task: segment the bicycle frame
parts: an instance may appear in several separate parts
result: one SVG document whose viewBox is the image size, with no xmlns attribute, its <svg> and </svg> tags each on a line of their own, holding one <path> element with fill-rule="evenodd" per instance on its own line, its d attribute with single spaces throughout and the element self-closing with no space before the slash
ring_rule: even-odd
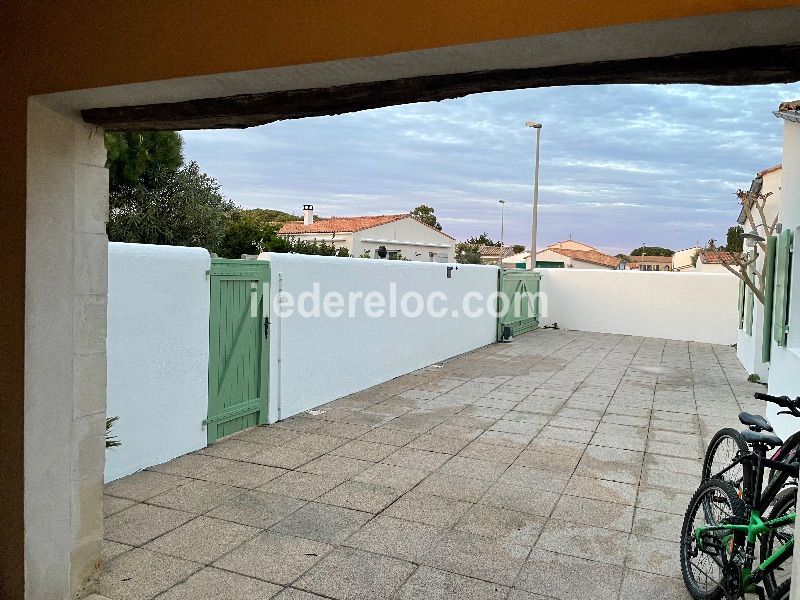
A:
<svg viewBox="0 0 800 600">
<path fill-rule="evenodd" d="M 755 546 L 758 536 L 784 525 L 795 522 L 797 513 L 793 512 L 771 520 L 763 521 L 758 510 L 752 510 L 750 514 L 750 520 L 748 524 L 731 524 L 711 526 L 703 526 L 696 528 L 693 534 L 700 548 L 704 548 L 701 537 L 705 533 L 724 531 L 732 533 L 739 532 L 746 534 L 748 555 L 752 555 L 751 548 Z M 742 570 L 741 584 L 746 593 L 755 593 L 754 585 L 760 580 L 764 573 L 768 572 L 774 565 L 779 564 L 791 556 L 794 541 L 793 537 L 761 562 L 756 569 L 751 569 L 751 565 L 745 565 Z M 723 539 L 726 543 L 730 537 Z"/>
<path fill-rule="evenodd" d="M 775 568 L 791 555 L 794 541 L 793 536 L 752 570 L 755 546 L 758 537 L 772 530 L 796 521 L 796 512 L 788 513 L 775 519 L 764 521 L 761 516 L 768 508 L 789 478 L 798 476 L 798 462 L 788 463 L 765 458 L 767 447 L 761 444 L 755 444 L 751 453 L 737 458 L 734 462 L 713 477 L 717 478 L 738 464 L 743 464 L 752 481 L 744 487 L 750 489 L 750 497 L 746 498 L 749 510 L 749 523 L 743 524 L 707 525 L 696 528 L 693 533 L 699 549 L 703 549 L 702 535 L 719 531 L 732 534 L 721 539 L 725 543 L 737 541 L 733 537 L 736 533 L 744 534 L 746 563 L 741 568 L 741 589 L 747 593 L 757 592 L 756 585 L 762 578 L 764 574 Z M 779 473 L 762 492 L 765 466 Z M 715 555 L 709 554 L 723 569 L 725 565 Z"/>
</svg>

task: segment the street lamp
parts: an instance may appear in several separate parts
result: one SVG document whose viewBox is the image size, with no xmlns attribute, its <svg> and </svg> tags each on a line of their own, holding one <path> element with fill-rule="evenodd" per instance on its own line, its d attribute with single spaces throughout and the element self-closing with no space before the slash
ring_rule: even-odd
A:
<svg viewBox="0 0 800 600">
<path fill-rule="evenodd" d="M 533 200 L 532 215 L 531 238 L 531 270 L 535 269 L 536 265 L 536 247 L 537 237 L 538 215 L 538 185 L 539 173 L 540 151 L 540 137 L 542 125 L 543 124 L 531 121 L 527 121 L 524 126 L 536 129 L 536 144 Z"/>
<path fill-rule="evenodd" d="M 498 200 L 501 207 L 501 220 L 500 243 L 500 255 L 499 266 L 501 270 L 503 267 L 503 250 L 504 228 L 504 206 L 506 202 L 505 200 Z"/>
</svg>

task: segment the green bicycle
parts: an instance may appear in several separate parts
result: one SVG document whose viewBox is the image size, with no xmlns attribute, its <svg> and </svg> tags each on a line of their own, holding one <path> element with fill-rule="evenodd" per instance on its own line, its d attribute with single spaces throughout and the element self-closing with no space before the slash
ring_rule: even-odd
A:
<svg viewBox="0 0 800 600">
<path fill-rule="evenodd" d="M 795 518 L 794 503 L 795 488 L 784 489 L 787 479 L 798 477 L 798 463 L 775 461 L 766 457 L 768 450 L 782 444 L 781 439 L 769 432 L 743 431 L 742 435 L 753 451 L 738 456 L 729 466 L 701 484 L 689 503 L 682 528 L 680 552 L 682 574 L 688 591 L 697 600 L 740 600 L 747 593 L 755 593 L 763 600 L 780 600 L 787 597 L 791 579 L 779 582 L 776 575 L 787 560 L 791 560 L 794 540 L 793 535 Z M 745 489 L 736 487 L 724 477 L 725 473 L 740 466 L 745 470 Z M 800 400 L 772 397 L 771 401 L 781 404 L 793 415 L 800 416 Z M 774 474 L 762 492 L 765 468 L 772 469 Z M 757 542 L 760 542 L 761 562 L 754 568 Z M 771 505 L 773 510 L 764 518 Z"/>
</svg>

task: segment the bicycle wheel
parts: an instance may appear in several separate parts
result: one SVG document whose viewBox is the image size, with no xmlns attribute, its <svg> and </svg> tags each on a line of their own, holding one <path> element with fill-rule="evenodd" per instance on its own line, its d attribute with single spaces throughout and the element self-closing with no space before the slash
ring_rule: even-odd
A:
<svg viewBox="0 0 800 600">
<path fill-rule="evenodd" d="M 769 600 L 790 600 L 790 594 L 791 578 L 784 581 L 774 593 L 768 596 Z"/>
<path fill-rule="evenodd" d="M 721 568 L 713 558 L 698 547 L 694 532 L 698 527 L 706 525 L 720 525 L 746 522 L 746 507 L 732 484 L 719 479 L 710 479 L 700 485 L 690 501 L 684 519 L 681 533 L 680 556 L 681 569 L 685 585 L 694 600 L 719 600 L 723 597 L 724 576 Z M 725 552 L 730 552 L 727 543 L 723 545 L 721 537 L 727 537 L 727 532 L 720 532 L 720 545 Z"/>
<path fill-rule="evenodd" d="M 760 557 L 762 562 L 768 557 L 787 542 L 793 538 L 794 523 L 789 523 L 778 528 L 770 530 L 761 536 L 760 543 Z M 784 581 L 791 578 L 792 555 L 790 551 L 783 561 L 775 564 L 775 568 L 768 571 L 764 576 L 764 586 L 769 597 L 773 595 Z M 795 511 L 796 505 L 796 488 L 788 488 L 781 491 L 776 497 L 770 509 L 764 520 L 771 520 Z"/>
<path fill-rule="evenodd" d="M 735 459 L 750 452 L 749 446 L 740 432 L 732 428 L 724 428 L 716 433 L 709 444 L 705 454 L 701 476 L 703 482 L 718 474 L 735 461 Z M 721 475 L 722 479 L 732 484 L 742 498 L 744 490 L 750 489 L 745 478 L 748 472 L 744 465 L 740 463 Z"/>
</svg>

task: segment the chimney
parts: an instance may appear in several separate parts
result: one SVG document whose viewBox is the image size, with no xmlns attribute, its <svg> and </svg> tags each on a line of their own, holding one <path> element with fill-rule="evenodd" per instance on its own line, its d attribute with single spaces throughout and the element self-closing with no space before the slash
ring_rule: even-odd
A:
<svg viewBox="0 0 800 600">
<path fill-rule="evenodd" d="M 313 205 L 307 204 L 303 206 L 304 225 L 310 225 L 314 223 L 313 214 Z"/>
</svg>

